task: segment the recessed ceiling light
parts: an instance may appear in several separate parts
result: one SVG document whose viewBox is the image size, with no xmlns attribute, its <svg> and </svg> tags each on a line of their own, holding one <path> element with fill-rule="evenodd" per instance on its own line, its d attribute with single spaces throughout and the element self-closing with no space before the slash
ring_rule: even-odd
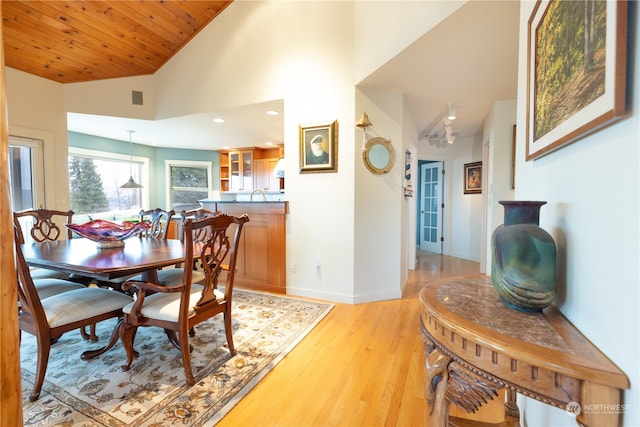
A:
<svg viewBox="0 0 640 427">
<path fill-rule="evenodd" d="M 270 110 L 266 112 L 267 115 L 274 116 L 278 116 L 279 114 L 279 112 L 274 110 Z"/>
<path fill-rule="evenodd" d="M 216 123 L 224 123 L 224 119 L 220 118 L 215 118 L 212 120 Z"/>
</svg>

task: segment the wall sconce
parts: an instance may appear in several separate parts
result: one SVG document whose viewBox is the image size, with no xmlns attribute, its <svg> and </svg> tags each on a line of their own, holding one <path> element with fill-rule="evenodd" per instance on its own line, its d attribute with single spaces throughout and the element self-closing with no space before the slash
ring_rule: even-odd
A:
<svg viewBox="0 0 640 427">
<path fill-rule="evenodd" d="M 367 141 L 366 136 L 366 128 L 373 125 L 365 112 L 355 125 L 363 129 L 363 135 L 362 156 L 364 165 L 371 173 L 379 175 L 388 173 L 392 168 L 395 161 L 395 152 L 390 140 L 379 137 L 375 137 Z"/>
<path fill-rule="evenodd" d="M 371 121 L 370 121 L 366 112 L 365 111 L 359 120 L 356 124 L 356 126 L 362 128 L 363 130 L 363 141 L 362 150 L 365 150 L 366 140 L 366 128 L 372 125 Z"/>
</svg>

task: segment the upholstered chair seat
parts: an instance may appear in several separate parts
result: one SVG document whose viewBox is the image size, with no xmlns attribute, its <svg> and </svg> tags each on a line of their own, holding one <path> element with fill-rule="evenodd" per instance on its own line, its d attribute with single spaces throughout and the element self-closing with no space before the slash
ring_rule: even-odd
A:
<svg viewBox="0 0 640 427">
<path fill-rule="evenodd" d="M 110 290 L 101 288 L 85 288 L 66 292 L 47 298 L 42 299 L 41 303 L 46 315 L 47 321 L 50 328 L 54 328 L 80 321 L 90 317 L 97 316 L 117 310 L 130 303 L 133 299 L 129 296 L 120 292 Z"/>
<path fill-rule="evenodd" d="M 145 297 L 145 303 L 139 313 L 143 316 L 165 321 L 175 322 L 179 321 L 181 294 L 177 293 L 157 293 Z M 195 306 L 200 298 L 204 287 L 194 283 L 191 288 L 188 311 L 189 315 L 193 315 Z M 224 293 L 215 288 L 216 300 L 221 301 L 224 299 Z M 133 306 L 133 302 L 123 308 L 123 312 L 127 314 L 131 313 Z"/>
<path fill-rule="evenodd" d="M 40 299 L 48 298 L 59 294 L 78 289 L 85 289 L 84 285 L 66 280 L 55 278 L 42 278 L 38 279 L 34 277 L 33 280 L 35 287 Z"/>
<path fill-rule="evenodd" d="M 167 268 L 157 271 L 158 280 L 158 284 L 165 286 L 174 286 L 182 284 L 182 278 L 184 273 L 184 269 L 179 267 L 174 268 Z M 199 283 L 205 279 L 205 274 L 199 271 L 194 270 L 192 274 L 192 283 Z M 136 275 L 136 276 L 126 279 L 132 281 L 142 281 L 142 275 Z"/>
</svg>

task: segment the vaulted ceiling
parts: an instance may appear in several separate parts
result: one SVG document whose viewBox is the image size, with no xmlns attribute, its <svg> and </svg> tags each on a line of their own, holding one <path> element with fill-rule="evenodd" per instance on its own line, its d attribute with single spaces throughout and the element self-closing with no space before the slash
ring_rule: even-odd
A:
<svg viewBox="0 0 640 427">
<path fill-rule="evenodd" d="M 2 0 L 5 65 L 32 74 L 64 83 L 153 74 L 233 1 L 165 0 L 108 0 L 24 1 Z M 444 144 L 442 118 L 450 101 L 457 107 L 458 118 L 452 126 L 457 142 L 477 134 L 496 100 L 516 99 L 517 74 L 519 2 L 467 1 L 458 10 L 358 84 L 362 88 L 389 89 L 403 93 L 420 129 L 420 143 Z M 261 145 L 267 141 L 283 143 L 284 127 L 282 115 L 276 120 L 264 114 L 266 110 L 283 110 L 282 99 L 220 112 L 204 112 L 194 115 L 155 121 L 77 114 L 68 114 L 68 130 L 128 141 L 128 129 L 136 129 L 134 142 L 157 146 L 174 146 L 176 140 L 189 141 L 188 148 L 215 149 L 211 141 L 225 141 L 227 146 Z M 212 130 L 211 121 L 212 115 L 236 118 Z M 233 120 L 242 125 L 233 127 Z"/>
<path fill-rule="evenodd" d="M 229 5 L 231 1 L 52 1 L 20 1 L 2 0 L 2 9 L 5 64 L 10 67 L 61 83 L 68 83 L 153 74 L 203 28 Z"/>
</svg>

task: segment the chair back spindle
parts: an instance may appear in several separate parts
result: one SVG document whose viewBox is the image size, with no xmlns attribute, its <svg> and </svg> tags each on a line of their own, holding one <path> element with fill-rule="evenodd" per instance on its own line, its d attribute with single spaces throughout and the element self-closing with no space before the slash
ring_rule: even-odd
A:
<svg viewBox="0 0 640 427">
<path fill-rule="evenodd" d="M 29 229 L 29 234 L 35 242 L 55 241 L 64 235 L 64 231 L 61 230 L 60 226 L 56 223 L 55 218 L 58 217 L 65 220 L 67 224 L 71 224 L 74 213 L 72 210 L 66 211 L 42 209 L 29 209 L 18 212 L 14 212 L 13 216 L 14 220 L 14 225 L 17 227 L 19 243 L 25 243 L 22 221 L 32 220 L 32 224 Z M 70 229 L 66 229 L 67 239 L 72 239 L 72 233 Z"/>
<path fill-rule="evenodd" d="M 166 240 L 167 238 L 169 227 L 172 219 L 175 214 L 174 210 L 167 211 L 159 208 L 157 208 L 150 210 L 141 210 L 139 213 L 139 222 L 145 222 L 149 224 L 149 228 L 140 233 L 140 237 L 162 239 Z"/>
</svg>

